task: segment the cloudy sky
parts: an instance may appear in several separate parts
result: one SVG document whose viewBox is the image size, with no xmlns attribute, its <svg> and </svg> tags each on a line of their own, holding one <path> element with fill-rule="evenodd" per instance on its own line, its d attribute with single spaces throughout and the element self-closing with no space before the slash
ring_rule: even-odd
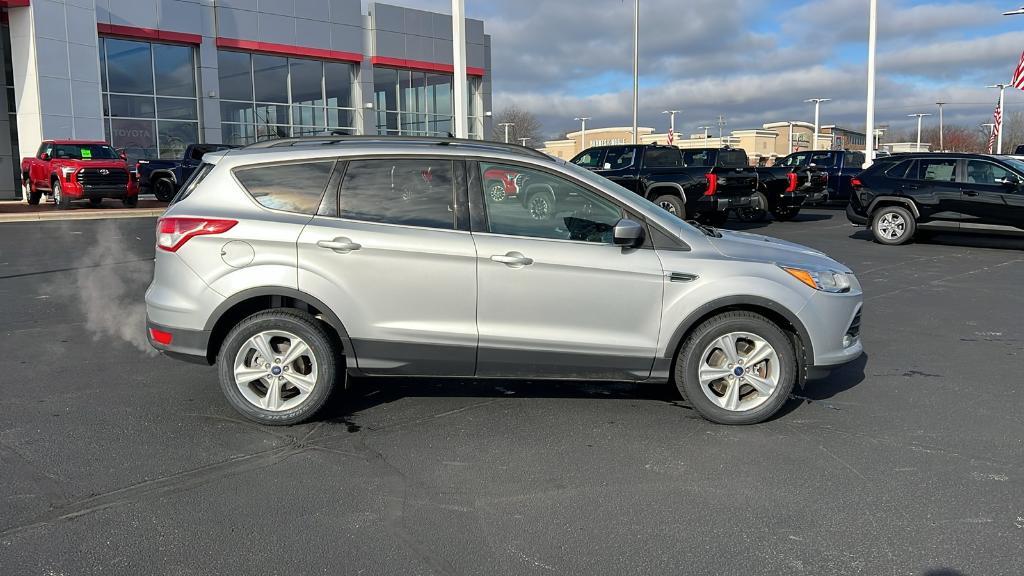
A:
<svg viewBox="0 0 1024 576">
<path fill-rule="evenodd" d="M 664 130 L 668 120 L 660 111 L 670 108 L 683 110 L 676 129 L 691 132 L 725 114 L 729 129 L 752 128 L 769 121 L 813 120 L 813 105 L 801 102 L 814 96 L 834 99 L 822 107 L 822 122 L 856 127 L 864 125 L 865 103 L 868 0 L 641 0 L 640 73 L 640 124 Z M 591 126 L 628 125 L 631 121 L 632 0 L 466 0 L 467 16 L 483 19 L 492 42 L 495 111 L 514 101 L 541 118 L 546 133 L 552 136 L 577 127 L 574 116 L 592 116 Z M 937 112 L 936 101 L 947 101 L 946 122 L 975 126 L 990 118 L 998 92 L 983 86 L 1008 81 L 1024 47 L 1024 16 L 1004 17 L 1001 12 L 1019 7 L 1024 0 L 880 0 L 877 121 L 899 127 L 911 125 L 910 112 Z M 395 4 L 450 13 L 449 0 L 391 0 Z M 1024 92 L 1007 90 L 1007 112 L 1024 111 Z"/>
</svg>

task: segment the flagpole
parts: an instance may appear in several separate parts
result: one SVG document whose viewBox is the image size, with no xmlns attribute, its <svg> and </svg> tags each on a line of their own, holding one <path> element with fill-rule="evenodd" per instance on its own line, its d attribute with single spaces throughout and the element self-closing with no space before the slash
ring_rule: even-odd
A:
<svg viewBox="0 0 1024 576">
<path fill-rule="evenodd" d="M 997 154 L 1003 154 L 1003 126 L 1005 114 L 1004 102 L 1006 84 L 1000 84 L 1000 97 L 999 101 L 1000 115 L 998 121 L 999 124 L 997 138 Z"/>
<path fill-rule="evenodd" d="M 875 117 L 876 81 L 875 67 L 877 36 L 877 0 L 871 0 L 869 10 L 869 28 L 868 61 L 867 103 L 866 122 L 866 130 L 867 142 L 864 168 L 869 167 L 874 161 L 876 153 L 873 140 Z"/>
<path fill-rule="evenodd" d="M 632 114 L 632 144 L 638 144 L 638 65 L 639 4 L 639 0 L 635 0 L 634 11 L 633 66 L 633 91 Z"/>
</svg>

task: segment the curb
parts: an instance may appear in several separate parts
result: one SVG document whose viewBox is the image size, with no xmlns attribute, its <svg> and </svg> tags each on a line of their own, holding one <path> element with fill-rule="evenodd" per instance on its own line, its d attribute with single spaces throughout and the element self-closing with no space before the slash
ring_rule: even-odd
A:
<svg viewBox="0 0 1024 576">
<path fill-rule="evenodd" d="M 14 214 L 0 214 L 0 224 L 8 222 L 23 222 L 71 220 L 115 219 L 132 218 L 155 217 L 161 216 L 166 209 L 159 209 L 147 209 L 123 211 L 106 210 L 102 211 L 63 212 L 41 212 Z"/>
</svg>

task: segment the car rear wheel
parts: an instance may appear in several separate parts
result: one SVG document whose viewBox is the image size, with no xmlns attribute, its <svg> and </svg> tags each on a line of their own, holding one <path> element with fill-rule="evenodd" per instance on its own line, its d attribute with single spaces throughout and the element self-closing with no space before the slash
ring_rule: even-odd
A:
<svg viewBox="0 0 1024 576">
<path fill-rule="evenodd" d="M 173 183 L 167 178 L 160 178 L 153 185 L 155 198 L 162 202 L 169 202 L 173 197 L 175 193 Z"/>
<path fill-rule="evenodd" d="M 886 245 L 899 245 L 907 243 L 914 235 L 916 228 L 916 222 L 910 211 L 903 207 L 895 205 L 891 206 L 884 206 L 876 210 L 872 218 L 871 229 L 876 242 Z"/>
<path fill-rule="evenodd" d="M 243 320 L 231 330 L 225 339 L 218 356 L 219 377 L 222 390 L 233 408 L 250 420 L 267 425 L 291 425 L 310 419 L 325 405 L 335 386 L 337 352 L 332 340 L 316 319 L 298 310 L 276 309 L 255 314 Z"/>
<path fill-rule="evenodd" d="M 100 207 L 102 204 L 102 198 L 89 198 L 89 202 L 90 206 L 95 207 L 93 208 Z"/>
<path fill-rule="evenodd" d="M 492 181 L 486 184 L 487 193 L 491 201 L 496 202 L 501 202 L 505 200 L 506 196 L 504 185 L 498 181 Z"/>
<path fill-rule="evenodd" d="M 654 199 L 654 203 L 668 212 L 682 219 L 686 219 L 686 214 L 685 205 L 680 197 L 672 194 L 666 194 L 658 196 Z"/>
<path fill-rule="evenodd" d="M 708 214 L 702 219 L 708 224 L 715 227 L 719 227 L 723 226 L 727 223 L 729 214 L 725 211 L 721 212 L 716 212 Z"/>
<path fill-rule="evenodd" d="M 676 359 L 674 369 L 675 382 L 680 392 L 700 415 L 709 420 L 721 424 L 738 425 L 759 423 L 773 416 L 787 400 L 795 384 L 798 372 L 795 349 L 792 340 L 775 324 L 759 314 L 743 311 L 734 311 L 715 316 L 699 325 L 684 342 Z"/>
<path fill-rule="evenodd" d="M 27 179 L 23 181 L 23 197 L 29 205 L 38 205 L 41 199 L 42 193 L 35 191 L 30 180 Z"/>
<path fill-rule="evenodd" d="M 57 209 L 64 210 L 70 208 L 70 198 L 66 196 L 63 192 L 60 182 L 55 180 L 52 189 L 54 202 L 57 208 Z"/>
<path fill-rule="evenodd" d="M 542 191 L 530 195 L 526 203 L 526 207 L 532 219 L 536 220 L 545 221 L 551 219 L 555 213 L 555 198 L 553 193 L 549 191 Z"/>
<path fill-rule="evenodd" d="M 749 207 L 743 207 L 736 210 L 737 219 L 743 222 L 762 222 L 766 220 L 768 212 L 767 211 L 768 201 L 766 196 L 761 192 L 757 192 L 751 198 L 751 203 Z"/>
<path fill-rule="evenodd" d="M 132 196 L 126 196 L 122 201 L 124 206 L 129 208 L 133 208 L 137 206 L 138 202 L 138 198 L 137 194 Z"/>
</svg>

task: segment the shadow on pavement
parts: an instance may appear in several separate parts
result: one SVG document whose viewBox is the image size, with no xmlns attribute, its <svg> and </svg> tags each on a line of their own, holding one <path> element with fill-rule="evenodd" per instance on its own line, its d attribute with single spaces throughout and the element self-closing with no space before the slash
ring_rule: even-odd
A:
<svg viewBox="0 0 1024 576">
<path fill-rule="evenodd" d="M 1024 230 L 1021 235 L 970 233 L 942 232 L 925 231 L 914 238 L 912 244 L 947 246 L 951 247 L 996 249 L 1011 250 L 1024 250 Z M 848 237 L 852 239 L 874 242 L 873 233 L 868 229 L 862 227 Z"/>
<path fill-rule="evenodd" d="M 768 215 L 763 221 L 749 222 L 739 221 L 734 218 L 721 228 L 728 230 L 739 231 L 748 231 L 755 230 L 779 223 L 773 219 Z M 830 220 L 836 217 L 832 214 L 802 213 L 788 223 L 817 222 Z"/>
</svg>

